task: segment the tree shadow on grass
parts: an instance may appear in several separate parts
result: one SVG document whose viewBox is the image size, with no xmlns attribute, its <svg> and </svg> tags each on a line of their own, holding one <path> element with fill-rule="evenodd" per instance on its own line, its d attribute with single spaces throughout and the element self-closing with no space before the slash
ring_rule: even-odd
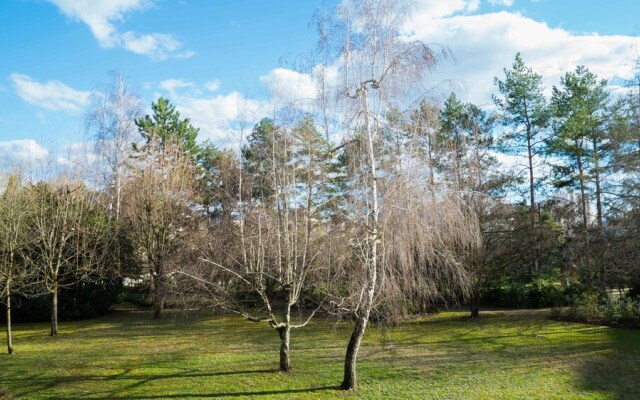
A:
<svg viewBox="0 0 640 400">
<path fill-rule="evenodd" d="M 87 398 L 104 400 L 111 399 L 155 399 L 159 398 L 168 399 L 186 399 L 209 398 L 242 397 L 268 396 L 277 395 L 297 394 L 317 392 L 320 391 L 339 390 L 339 386 L 326 386 L 324 387 L 320 387 L 296 389 L 290 389 L 267 391 L 254 391 L 236 392 L 214 393 L 190 393 L 168 394 L 164 394 L 160 396 L 154 395 L 128 395 L 120 397 L 114 396 L 97 397 L 93 396 Z M 83 397 L 51 397 L 50 400 L 64 400 L 80 399 Z"/>
<path fill-rule="evenodd" d="M 631 329 L 611 328 L 606 331 L 608 350 L 589 360 L 578 367 L 580 387 L 586 390 L 605 394 L 617 400 L 633 400 L 640 399 L 640 331 Z"/>
<path fill-rule="evenodd" d="M 524 375 L 528 370 L 548 368 L 560 374 L 568 374 L 569 383 L 583 396 L 599 396 L 616 399 L 640 399 L 640 330 L 615 329 L 581 324 L 551 322 L 543 315 L 507 315 L 495 314 L 486 316 L 479 322 L 455 316 L 421 321 L 399 327 L 389 349 L 379 349 L 381 362 L 391 365 L 402 365 L 420 370 L 427 367 L 443 369 L 447 371 L 481 369 L 483 365 L 489 365 L 497 373 Z M 430 349 L 434 351 L 421 353 L 416 349 Z M 423 329 L 431 333 L 431 338 L 425 336 Z M 364 350 L 373 350 L 371 345 Z M 544 385 L 545 381 L 541 379 L 540 384 Z"/>
<path fill-rule="evenodd" d="M 136 388 L 154 381 L 178 378 L 204 378 L 225 376 L 276 373 L 279 371 L 274 369 L 231 371 L 204 373 L 192 369 L 188 369 L 177 373 L 167 374 L 131 374 L 132 369 L 127 369 L 118 374 L 108 375 L 79 375 L 57 379 L 45 378 L 34 376 L 27 376 L 21 379 L 13 379 L 17 382 L 22 381 L 31 385 L 38 385 L 38 387 L 30 390 L 17 392 L 16 394 L 23 397 L 64 385 L 94 381 L 128 381 L 135 380 L 136 382 L 122 387 L 116 390 L 105 391 L 111 395 L 104 398 L 119 398 L 113 395 Z M 80 396 L 72 398 L 82 398 L 88 396 Z M 121 398 L 131 398 L 133 397 L 127 396 Z M 92 399 L 91 395 L 87 395 Z"/>
</svg>

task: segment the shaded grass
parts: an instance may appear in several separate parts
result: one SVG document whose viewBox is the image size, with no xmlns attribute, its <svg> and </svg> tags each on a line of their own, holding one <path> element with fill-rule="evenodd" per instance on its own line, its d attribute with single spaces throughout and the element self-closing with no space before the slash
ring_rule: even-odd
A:
<svg viewBox="0 0 640 400">
<path fill-rule="evenodd" d="M 309 327 L 292 332 L 292 373 L 278 374 L 278 337 L 276 332 L 264 325 L 250 323 L 235 317 L 214 317 L 191 320 L 151 320 L 147 313 L 125 312 L 94 320 L 63 323 L 58 338 L 47 337 L 47 324 L 17 324 L 15 331 L 16 355 L 0 355 L 0 389 L 6 388 L 18 399 L 107 399 L 302 398 L 539 399 L 635 399 L 640 398 L 640 332 L 554 321 L 539 313 L 489 313 L 477 322 L 465 318 L 463 313 L 447 313 L 395 327 L 372 327 L 366 336 L 359 363 L 359 390 L 353 394 L 335 390 L 341 380 L 344 351 L 350 331 L 350 326 L 316 319 Z"/>
</svg>

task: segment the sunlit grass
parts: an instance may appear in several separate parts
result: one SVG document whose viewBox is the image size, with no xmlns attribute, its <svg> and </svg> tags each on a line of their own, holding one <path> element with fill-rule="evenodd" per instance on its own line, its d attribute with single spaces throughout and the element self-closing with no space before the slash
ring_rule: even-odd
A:
<svg viewBox="0 0 640 400">
<path fill-rule="evenodd" d="M 306 328 L 292 332 L 292 373 L 278 374 L 278 335 L 266 326 L 251 323 L 235 317 L 213 317 L 194 320 L 172 319 L 152 321 L 147 313 L 127 312 L 94 320 L 62 323 L 58 338 L 47 337 L 47 324 L 15 325 L 15 355 L 0 355 L 0 389 L 4 388 L 20 399 L 157 399 L 222 398 L 226 397 L 283 398 L 511 399 L 640 398 L 640 332 L 552 321 L 540 313 L 490 314 L 477 322 L 467 319 L 463 313 L 443 313 L 435 317 L 411 322 L 396 328 L 374 326 L 369 330 L 360 358 L 358 392 L 346 393 L 334 389 L 341 381 L 343 355 L 350 327 L 318 319 Z"/>
</svg>

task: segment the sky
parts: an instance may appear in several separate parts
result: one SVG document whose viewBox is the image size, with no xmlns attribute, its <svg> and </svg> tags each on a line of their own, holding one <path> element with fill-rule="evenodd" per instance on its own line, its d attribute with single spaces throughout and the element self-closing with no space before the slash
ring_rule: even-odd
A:
<svg viewBox="0 0 640 400">
<path fill-rule="evenodd" d="M 318 40 L 311 18 L 320 7 L 332 9 L 340 0 L 236 0 L 2 0 L 0 6 L 0 164 L 52 158 L 63 164 L 89 140 L 83 124 L 92 93 L 110 81 L 110 71 L 122 71 L 147 105 L 161 95 L 169 98 L 183 115 L 201 130 L 200 138 L 224 145 L 235 133 L 239 109 L 246 111 L 249 122 L 255 122 L 275 108 L 279 100 L 315 96 L 315 84 L 308 72 L 313 66 L 310 60 Z M 564 73 L 583 63 L 600 77 L 615 83 L 632 76 L 636 58 L 640 55 L 640 2 L 635 0 L 417 0 L 403 33 L 409 38 L 448 48 L 453 56 L 442 63 L 429 80 L 444 94 L 454 89 L 464 100 L 491 107 L 491 94 L 495 92 L 493 78 L 512 63 L 515 53 L 520 51 L 526 63 L 543 76 L 548 91 Z"/>
</svg>

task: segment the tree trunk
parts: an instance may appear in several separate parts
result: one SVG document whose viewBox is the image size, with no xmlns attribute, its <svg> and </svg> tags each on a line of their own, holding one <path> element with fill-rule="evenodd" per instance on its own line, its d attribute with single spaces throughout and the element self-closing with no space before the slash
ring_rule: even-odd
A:
<svg viewBox="0 0 640 400">
<path fill-rule="evenodd" d="M 11 317 L 11 296 L 10 291 L 7 295 L 6 316 L 6 321 L 7 325 L 6 329 L 7 339 L 7 347 L 8 353 L 9 355 L 13 354 L 12 338 Z"/>
<path fill-rule="evenodd" d="M 115 180 L 115 184 L 116 206 L 115 213 L 116 221 L 120 222 L 121 204 L 121 195 L 122 189 L 120 171 L 116 172 Z"/>
<path fill-rule="evenodd" d="M 291 369 L 289 354 L 290 338 L 290 327 L 288 324 L 284 326 L 279 328 L 278 327 L 278 331 L 281 343 L 280 348 L 280 372 L 289 372 Z"/>
<path fill-rule="evenodd" d="M 161 315 L 164 308 L 164 294 L 163 269 L 159 266 L 155 266 L 155 272 L 152 276 L 153 282 L 152 288 L 153 292 L 152 294 L 153 300 L 153 319 L 159 319 Z"/>
<path fill-rule="evenodd" d="M 531 233 L 533 238 L 536 239 L 536 212 L 535 189 L 533 158 L 533 150 L 531 128 L 528 124 L 527 127 L 527 149 L 530 191 L 530 213 Z M 539 275 L 539 255 L 537 249 L 537 242 L 534 246 L 534 258 L 531 273 L 532 277 Z"/>
<path fill-rule="evenodd" d="M 592 283 L 590 245 L 588 227 L 589 223 L 588 220 L 588 211 L 586 194 L 583 168 L 581 156 L 577 155 L 577 163 L 579 174 L 579 178 L 581 197 L 581 202 L 583 225 L 584 247 L 585 245 L 584 253 L 586 280 L 587 286 L 591 287 Z"/>
<path fill-rule="evenodd" d="M 599 239 L 602 242 L 604 238 L 603 214 L 602 195 L 600 171 L 597 140 L 593 142 L 594 155 L 594 162 L 596 207 L 597 222 Z M 601 291 L 606 291 L 606 269 L 605 262 L 603 262 L 603 255 L 604 249 L 599 249 L 597 260 L 598 266 L 598 286 Z"/>
<path fill-rule="evenodd" d="M 343 381 L 340 388 L 344 390 L 355 390 L 357 385 L 356 365 L 358 352 L 368 323 L 368 315 L 357 318 L 347 349 L 345 360 Z"/>
<path fill-rule="evenodd" d="M 51 293 L 52 298 L 51 303 L 51 327 L 50 336 L 57 336 L 58 330 L 58 289 L 56 284 Z"/>
<path fill-rule="evenodd" d="M 161 316 L 162 312 L 164 308 L 164 297 L 161 292 L 161 288 L 159 282 L 158 278 L 155 285 L 155 289 L 153 295 L 153 318 L 158 320 Z"/>
<path fill-rule="evenodd" d="M 372 209 L 370 233 L 369 240 L 371 244 L 371 253 L 369 261 L 365 267 L 367 271 L 366 282 L 366 286 L 367 290 L 365 302 L 362 308 L 362 315 L 358 317 L 348 345 L 345 358 L 344 377 L 341 388 L 345 390 L 355 390 L 357 385 L 356 374 L 356 367 L 357 357 L 361 342 L 369 320 L 370 312 L 373 306 L 373 302 L 376 288 L 378 259 L 378 233 L 379 211 L 377 181 L 377 165 L 374 150 L 373 139 L 374 135 L 371 131 L 370 120 L 370 111 L 369 107 L 367 85 L 370 83 L 378 84 L 375 82 L 364 82 L 362 86 L 361 98 L 363 103 L 364 117 L 365 124 L 364 124 L 368 145 L 368 154 L 369 174 L 371 181 L 371 193 L 370 191 Z"/>
<path fill-rule="evenodd" d="M 162 315 L 162 313 L 164 306 L 164 299 L 160 296 L 158 292 L 156 291 L 154 295 L 153 315 L 153 319 L 160 319 Z"/>
<path fill-rule="evenodd" d="M 474 291 L 471 296 L 469 301 L 470 313 L 470 317 L 473 319 L 479 319 L 480 303 L 480 295 L 474 289 Z"/>
</svg>

